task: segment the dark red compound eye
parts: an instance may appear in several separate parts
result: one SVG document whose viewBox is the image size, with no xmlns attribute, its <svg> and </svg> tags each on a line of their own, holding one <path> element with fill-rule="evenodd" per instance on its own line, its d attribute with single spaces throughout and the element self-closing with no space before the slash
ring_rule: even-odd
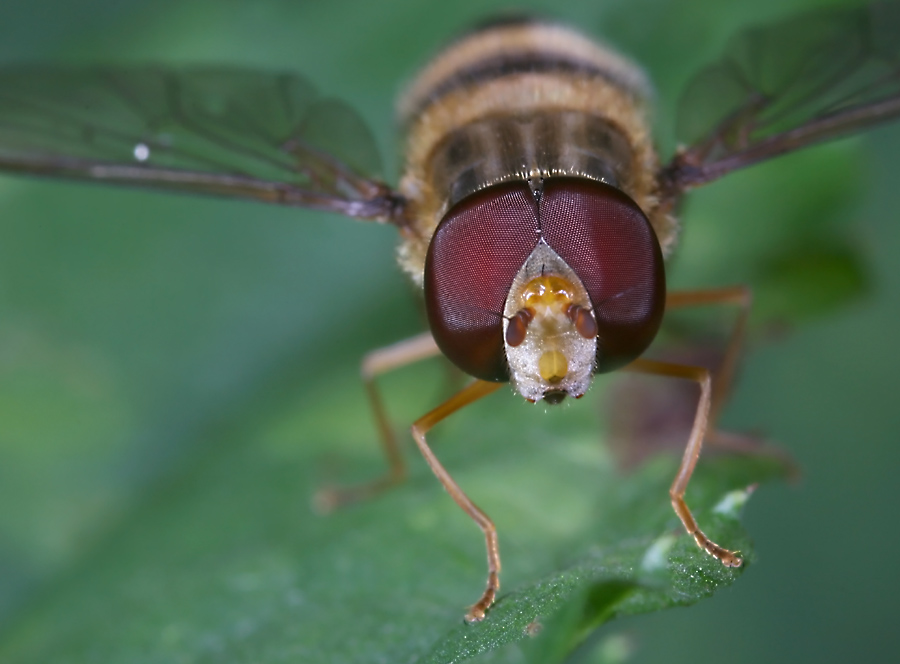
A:
<svg viewBox="0 0 900 664">
<path fill-rule="evenodd" d="M 590 297 L 597 324 L 597 362 L 595 373 L 607 372 L 623 366 L 639 356 L 654 339 L 662 319 L 665 303 L 665 272 L 660 248 L 655 233 L 640 208 L 625 194 L 614 187 L 586 179 L 557 178 L 545 181 L 540 206 L 541 232 L 547 244 L 559 254 L 580 278 Z"/>
<path fill-rule="evenodd" d="M 565 260 L 582 281 L 591 299 L 597 324 L 597 372 L 610 371 L 638 357 L 654 338 L 664 311 L 665 281 L 661 252 L 654 233 L 643 213 L 627 195 L 608 185 L 582 178 L 553 178 L 545 181 L 539 205 L 526 182 L 502 184 L 480 191 L 455 205 L 439 224 L 428 250 L 425 268 L 425 300 L 431 330 L 441 351 L 462 370 L 482 380 L 503 381 L 510 379 L 505 359 L 502 314 L 512 281 L 541 238 Z"/>
<path fill-rule="evenodd" d="M 461 201 L 450 210 L 438 226 L 427 253 L 424 284 L 426 307 L 432 333 L 441 351 L 455 364 L 470 375 L 488 381 L 505 381 L 509 379 L 504 350 L 502 312 L 513 279 L 538 242 L 537 203 L 526 182 L 516 182 L 485 189 Z"/>
</svg>

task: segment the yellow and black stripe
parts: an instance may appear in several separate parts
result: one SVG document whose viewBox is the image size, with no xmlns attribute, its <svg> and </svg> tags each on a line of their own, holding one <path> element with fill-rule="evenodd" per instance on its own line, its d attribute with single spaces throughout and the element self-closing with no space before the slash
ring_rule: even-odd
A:
<svg viewBox="0 0 900 664">
<path fill-rule="evenodd" d="M 642 71 L 619 54 L 566 27 L 533 19 L 514 19 L 484 25 L 450 45 L 422 70 L 399 102 L 399 114 L 406 131 L 406 165 L 400 188 L 412 205 L 410 225 L 400 249 L 401 265 L 420 283 L 428 243 L 445 212 L 460 199 L 488 186 L 514 180 L 534 182 L 557 175 L 585 177 L 615 185 L 631 197 L 650 218 L 664 251 L 674 242 L 674 221 L 664 213 L 656 214 L 655 176 L 658 165 L 645 114 L 649 88 Z"/>
</svg>

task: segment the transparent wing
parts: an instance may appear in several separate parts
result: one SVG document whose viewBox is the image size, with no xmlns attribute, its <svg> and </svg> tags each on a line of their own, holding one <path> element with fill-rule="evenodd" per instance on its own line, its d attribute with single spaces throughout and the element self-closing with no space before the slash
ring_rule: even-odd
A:
<svg viewBox="0 0 900 664">
<path fill-rule="evenodd" d="M 661 172 L 662 186 L 675 196 L 685 189 L 711 181 L 734 170 L 785 153 L 857 131 L 900 115 L 900 1 L 874 3 L 856 8 L 824 10 L 800 16 L 775 25 L 747 30 L 732 41 L 723 59 L 700 72 L 686 88 L 680 107 L 678 121 L 679 138 L 687 144 Z"/>
<path fill-rule="evenodd" d="M 320 97 L 305 80 L 297 75 L 221 67 L 166 68 L 162 67 L 74 68 L 28 65 L 0 68 L 0 171 L 57 176 L 253 199 L 271 203 L 305 206 L 338 212 L 355 217 L 399 223 L 404 205 L 401 197 L 384 184 L 367 176 L 379 171 L 376 143 L 358 115 L 340 101 Z"/>
</svg>

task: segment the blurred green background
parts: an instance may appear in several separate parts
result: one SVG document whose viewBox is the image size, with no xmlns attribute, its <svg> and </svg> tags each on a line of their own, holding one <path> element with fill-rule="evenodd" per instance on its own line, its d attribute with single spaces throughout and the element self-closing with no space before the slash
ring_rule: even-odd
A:
<svg viewBox="0 0 900 664">
<path fill-rule="evenodd" d="M 323 472 L 364 478 L 380 463 L 356 375 L 361 354 L 421 330 L 421 313 L 413 292 L 393 266 L 394 231 L 326 215 L 249 204 L 2 177 L 0 189 L 0 651 L 35 640 L 51 619 L 64 624 L 65 608 L 54 605 L 91 558 L 115 568 L 131 525 L 157 516 L 154 507 L 191 496 L 194 475 L 213 472 L 219 450 L 236 450 L 271 471 L 273 486 L 316 483 Z M 760 559 L 735 586 L 698 605 L 610 623 L 603 633 L 625 636 L 634 662 L 887 661 L 898 651 L 893 609 L 900 578 L 891 554 L 898 549 L 896 469 L 900 463 L 900 409 L 895 405 L 900 364 L 895 339 L 900 319 L 900 125 L 734 176 L 693 194 L 684 214 L 684 241 L 670 272 L 672 284 L 693 288 L 744 282 L 760 288 L 760 308 L 781 315 L 805 304 L 779 301 L 779 284 L 765 268 L 795 256 L 796 240 L 828 234 L 847 242 L 864 261 L 868 291 L 844 306 L 804 321 L 776 339 L 758 334 L 723 422 L 729 427 L 762 432 L 794 455 L 803 471 L 797 486 L 766 486 L 749 504 L 745 519 Z M 386 157 L 388 181 L 395 182 L 398 150 L 391 105 L 402 85 L 440 44 L 494 10 L 515 7 L 540 11 L 607 38 L 646 66 L 659 91 L 656 118 L 664 151 L 672 149 L 672 114 L 680 88 L 697 67 L 717 54 L 735 29 L 824 4 L 808 1 L 639 0 L 501 3 L 478 1 L 303 2 L 5 0 L 0 25 L 0 62 L 222 62 L 302 71 L 322 90 L 350 101 L 371 125 Z M 385 382 L 412 396 L 389 407 L 404 425 L 440 398 L 447 373 L 436 365 Z M 256 510 L 282 510 L 285 530 L 309 518 L 303 489 L 287 504 L 248 497 L 245 511 L 229 515 L 235 528 L 252 530 Z M 516 404 L 499 406 L 517 432 L 541 418 Z M 599 393 L 577 416 L 601 429 Z M 200 541 L 203 523 L 218 517 L 214 498 L 195 515 Z M 314 438 L 315 450 L 295 451 L 297 428 Z M 242 477 L 226 476 L 220 489 L 242 496 Z M 132 661 L 172 661 L 145 648 Z M 465 445 L 465 428 L 457 428 L 448 449 Z M 175 627 L 163 640 L 175 652 L 180 635 Z M 420 483 L 423 495 L 440 494 L 429 479 Z M 229 644 L 210 643 L 210 662 Z M 286 661 L 305 661 L 303 651 L 291 651 Z M 421 580 L 404 579 L 412 594 Z"/>
</svg>

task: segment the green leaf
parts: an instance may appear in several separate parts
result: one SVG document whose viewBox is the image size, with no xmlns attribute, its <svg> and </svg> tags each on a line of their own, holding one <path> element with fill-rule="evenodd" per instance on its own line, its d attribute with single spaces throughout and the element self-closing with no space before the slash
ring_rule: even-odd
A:
<svg viewBox="0 0 900 664">
<path fill-rule="evenodd" d="M 546 626 L 535 620 L 531 628 L 526 628 L 526 634 L 537 630 L 533 645 L 527 644 L 524 648 L 528 664 L 535 664 L 562 661 L 589 636 L 591 632 L 609 619 L 618 604 L 638 587 L 633 582 L 614 579 L 599 581 L 577 593 L 552 617 Z"/>
<path fill-rule="evenodd" d="M 631 477 L 619 474 L 600 445 L 590 401 L 543 414 L 507 394 L 497 394 L 434 431 L 434 445 L 453 475 L 497 522 L 504 562 L 504 591 L 484 621 L 470 626 L 461 620 L 466 606 L 477 598 L 485 571 L 483 541 L 476 527 L 451 501 L 421 462 L 414 463 L 411 481 L 393 492 L 322 518 L 307 508 L 330 456 L 347 480 L 371 478 L 385 467 L 365 418 L 347 418 L 345 414 L 365 410 L 360 389 L 343 380 L 298 394 L 303 411 L 292 402 L 272 413 L 239 413 L 256 425 L 235 428 L 227 421 L 207 432 L 216 443 L 177 479 L 156 488 L 150 499 L 68 574 L 68 579 L 11 626 L 0 649 L 0 660 L 15 662 L 153 661 L 244 662 L 458 661 L 524 639 L 529 622 L 550 620 L 558 611 L 577 611 L 577 619 L 541 633 L 538 644 L 559 631 L 551 650 L 561 656 L 599 624 L 614 617 L 691 603 L 734 581 L 743 570 L 728 570 L 699 550 L 681 529 L 669 505 L 666 488 L 674 472 L 674 458 L 658 458 Z M 703 463 L 689 492 L 697 516 L 711 536 L 740 549 L 752 563 L 750 541 L 737 522 L 737 506 L 728 492 L 780 474 L 780 467 L 765 460 L 722 458 Z M 435 363 L 384 381 L 389 402 L 413 409 L 430 398 L 420 388 L 442 374 Z M 328 450 L 343 440 L 338 458 Z M 352 395 L 338 401 L 331 394 Z"/>
</svg>

